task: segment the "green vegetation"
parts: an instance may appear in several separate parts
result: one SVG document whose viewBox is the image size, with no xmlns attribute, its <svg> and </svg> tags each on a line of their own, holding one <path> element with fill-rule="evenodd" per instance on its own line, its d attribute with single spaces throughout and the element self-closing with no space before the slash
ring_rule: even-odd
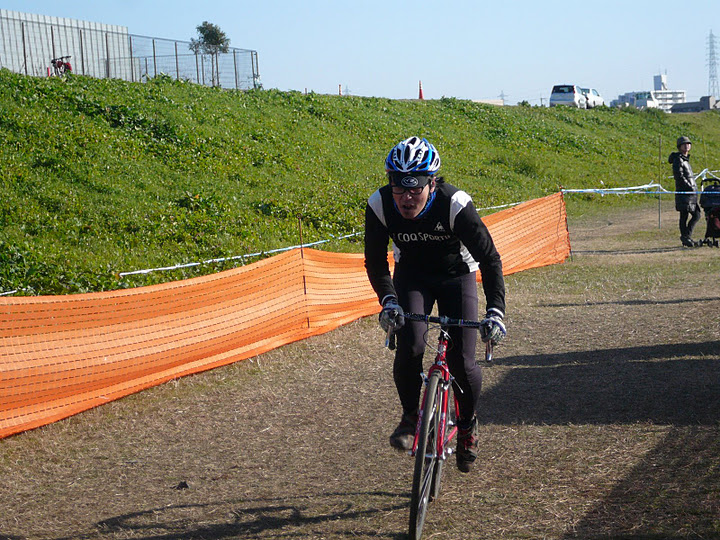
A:
<svg viewBox="0 0 720 540">
<path fill-rule="evenodd" d="M 391 145 L 413 133 L 428 137 L 440 149 L 447 179 L 471 193 L 479 208 L 530 199 L 566 188 L 616 187 L 660 180 L 670 174 L 666 159 L 678 134 L 688 134 L 695 142 L 695 169 L 718 166 L 712 161 L 720 149 L 720 123 L 715 113 L 675 116 L 654 112 L 602 108 L 590 111 L 526 107 L 497 107 L 449 98 L 423 102 L 268 91 L 237 92 L 203 87 L 159 77 L 145 84 L 84 78 L 31 78 L 0 69 L 0 292 L 19 289 L 25 294 L 60 294 L 130 287 L 200 275 L 244 263 L 207 264 L 181 270 L 120 278 L 119 272 L 261 252 L 300 243 L 300 224 L 303 242 L 311 242 L 361 231 L 366 197 L 383 182 L 383 160 Z M 334 251 L 360 251 L 362 242 L 360 236 L 322 245 Z M 623 204 L 629 199 L 576 196 L 570 204 Z"/>
</svg>

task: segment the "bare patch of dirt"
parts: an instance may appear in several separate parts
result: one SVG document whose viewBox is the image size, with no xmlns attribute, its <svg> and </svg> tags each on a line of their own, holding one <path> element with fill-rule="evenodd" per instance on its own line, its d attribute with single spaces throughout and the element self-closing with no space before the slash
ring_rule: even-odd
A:
<svg viewBox="0 0 720 540">
<path fill-rule="evenodd" d="M 720 248 L 680 249 L 674 212 L 664 207 L 659 229 L 655 207 L 570 220 L 573 259 L 559 265 L 508 276 L 509 337 L 497 351 L 497 365 L 486 369 L 479 464 L 467 476 L 448 466 L 441 497 L 432 504 L 426 526 L 427 539 L 536 538 L 720 538 Z M 169 383 L 54 424 L 0 441 L 0 538 L 226 539 L 233 538 L 406 538 L 412 459 L 391 450 L 386 441 L 400 414 L 391 375 L 392 359 L 373 316 L 319 337 L 279 349 L 255 359 Z"/>
</svg>

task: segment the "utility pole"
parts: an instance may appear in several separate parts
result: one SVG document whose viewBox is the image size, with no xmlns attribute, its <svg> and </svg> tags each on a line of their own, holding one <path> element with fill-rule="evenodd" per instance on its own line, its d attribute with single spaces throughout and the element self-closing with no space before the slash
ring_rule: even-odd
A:
<svg viewBox="0 0 720 540">
<path fill-rule="evenodd" d="M 509 97 L 504 92 L 504 90 L 501 90 L 501 94 L 498 96 L 502 101 L 504 106 L 506 98 Z"/>
</svg>

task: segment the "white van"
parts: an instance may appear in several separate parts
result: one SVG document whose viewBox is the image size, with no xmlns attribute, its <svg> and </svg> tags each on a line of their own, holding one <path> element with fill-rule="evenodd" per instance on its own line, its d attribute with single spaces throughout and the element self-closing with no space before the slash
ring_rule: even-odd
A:
<svg viewBox="0 0 720 540">
<path fill-rule="evenodd" d="M 587 100 L 578 85 L 555 85 L 552 89 L 549 102 L 549 107 L 562 106 L 569 106 L 583 109 L 587 108 Z"/>
<path fill-rule="evenodd" d="M 587 107 L 588 109 L 597 107 L 605 104 L 604 100 L 597 90 L 594 88 L 581 88 L 580 90 L 586 98 L 587 102 Z"/>
</svg>

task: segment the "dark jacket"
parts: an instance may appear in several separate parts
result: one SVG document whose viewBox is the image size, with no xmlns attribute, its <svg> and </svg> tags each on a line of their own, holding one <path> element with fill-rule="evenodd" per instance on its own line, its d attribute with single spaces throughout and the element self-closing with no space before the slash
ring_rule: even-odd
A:
<svg viewBox="0 0 720 540">
<path fill-rule="evenodd" d="M 679 152 L 672 152 L 667 161 L 672 164 L 676 192 L 697 192 L 697 187 L 689 160 L 689 155 L 685 156 Z M 697 207 L 697 195 L 694 193 L 685 194 L 675 193 L 675 206 L 677 211 L 694 211 Z"/>
<path fill-rule="evenodd" d="M 459 276 L 480 269 L 488 308 L 495 308 L 505 313 L 505 292 L 501 260 L 488 230 L 478 215 L 468 194 L 439 180 L 432 205 L 418 219 L 410 220 L 403 218 L 395 208 L 389 185 L 383 186 L 371 196 L 366 207 L 365 226 L 365 263 L 369 279 L 381 302 L 388 295 L 396 296 L 388 265 L 387 256 L 388 242 L 392 240 L 396 267 L 405 266 L 415 272 L 434 278 Z"/>
</svg>

